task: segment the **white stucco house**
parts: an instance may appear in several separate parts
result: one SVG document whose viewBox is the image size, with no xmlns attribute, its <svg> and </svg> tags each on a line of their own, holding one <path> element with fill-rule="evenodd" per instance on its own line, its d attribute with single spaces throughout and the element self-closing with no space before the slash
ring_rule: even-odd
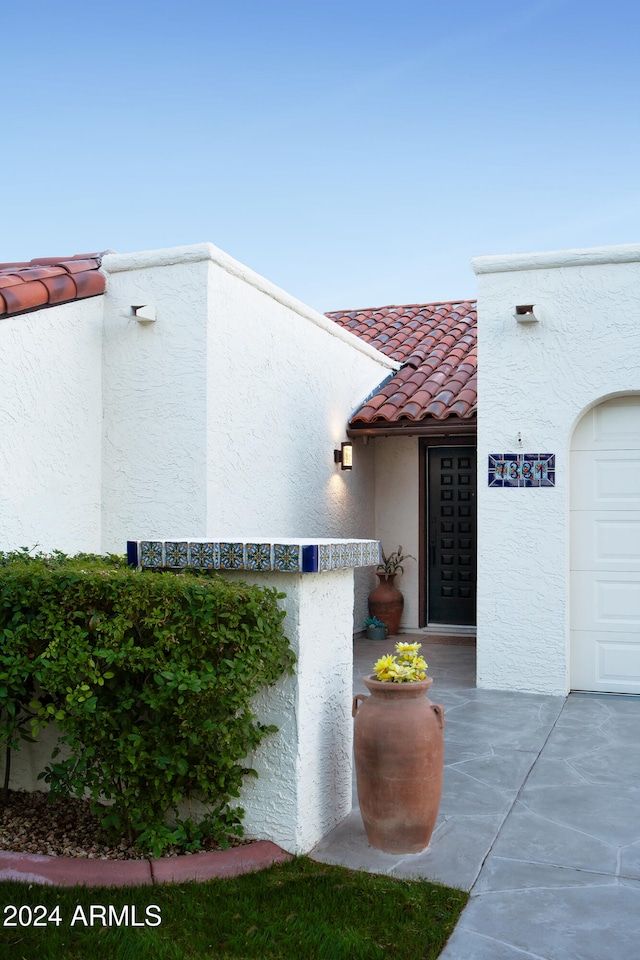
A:
<svg viewBox="0 0 640 960">
<path fill-rule="evenodd" d="M 480 686 L 564 695 L 571 689 L 640 693 L 640 245 L 543 254 L 477 258 L 478 300 L 317 313 L 207 243 L 189 247 L 122 255 L 110 253 L 0 265 L 0 457 L 0 549 L 39 545 L 42 549 L 122 551 L 132 535 L 159 539 L 181 534 L 248 541 L 274 536 L 380 540 L 388 551 L 400 544 L 416 558 L 404 567 L 404 630 L 477 632 L 477 681 Z M 353 629 L 361 629 L 374 566 L 356 569 Z M 343 470 L 333 455 L 348 438 L 353 442 L 353 470 Z"/>
<path fill-rule="evenodd" d="M 640 694 L 640 244 L 595 249 L 479 258 L 471 263 L 478 277 L 480 415 L 478 427 L 479 471 L 478 502 L 478 683 L 484 686 L 565 694 L 571 689 Z M 525 474 L 527 464 L 539 463 L 548 476 L 533 487 Z"/>
</svg>

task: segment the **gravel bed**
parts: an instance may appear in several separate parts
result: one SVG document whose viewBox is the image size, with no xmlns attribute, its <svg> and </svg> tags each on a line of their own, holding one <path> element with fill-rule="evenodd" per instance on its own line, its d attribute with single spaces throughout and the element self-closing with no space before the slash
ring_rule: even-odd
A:
<svg viewBox="0 0 640 960">
<path fill-rule="evenodd" d="M 8 800 L 0 803 L 0 849 L 8 851 L 80 858 L 117 860 L 146 859 L 146 855 L 134 847 L 130 846 L 126 838 L 118 843 L 105 836 L 97 816 L 91 813 L 89 801 L 77 799 L 62 799 L 50 801 L 47 793 L 39 792 L 10 791 Z M 176 856 L 186 851 L 176 848 L 167 848 L 163 856 Z M 203 842 L 203 850 L 216 850 L 220 847 L 212 841 Z M 241 839 L 230 838 L 230 846 L 236 846 L 245 842 Z"/>
</svg>

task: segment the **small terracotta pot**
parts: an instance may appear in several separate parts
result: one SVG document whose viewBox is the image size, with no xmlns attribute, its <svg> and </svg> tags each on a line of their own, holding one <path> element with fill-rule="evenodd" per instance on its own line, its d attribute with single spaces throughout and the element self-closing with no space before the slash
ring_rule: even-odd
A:
<svg viewBox="0 0 640 960">
<path fill-rule="evenodd" d="M 370 594 L 368 599 L 370 616 L 379 619 L 387 625 L 388 635 L 392 636 L 398 633 L 401 618 L 404 604 L 404 597 L 400 590 L 394 586 L 395 573 L 387 576 L 383 573 L 377 573 L 379 584 Z"/>
<path fill-rule="evenodd" d="M 426 693 L 433 681 L 431 677 L 423 681 L 400 683 L 379 681 L 373 676 L 363 680 L 371 696 L 357 695 L 353 701 L 355 761 L 359 806 L 370 845 L 385 852 L 405 854 L 420 852 L 428 846 L 436 821 L 441 797 L 444 754 L 444 708 L 427 700 Z"/>
</svg>

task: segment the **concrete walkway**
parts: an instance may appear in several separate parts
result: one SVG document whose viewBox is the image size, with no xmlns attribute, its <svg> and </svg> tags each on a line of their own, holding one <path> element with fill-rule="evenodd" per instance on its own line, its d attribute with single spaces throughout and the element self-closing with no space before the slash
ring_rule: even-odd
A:
<svg viewBox="0 0 640 960">
<path fill-rule="evenodd" d="M 639 960 L 640 952 L 640 697 L 572 695 L 567 698 L 476 690 L 474 646 L 425 642 L 423 648 L 434 682 L 429 699 L 445 705 L 445 779 L 439 817 L 430 846 L 422 855 L 398 856 L 376 851 L 367 844 L 354 790 L 354 811 L 310 853 L 315 860 L 401 877 L 422 877 L 471 891 L 471 898 L 440 960 Z M 367 693 L 361 679 L 380 655 L 393 650 L 393 642 L 357 641 L 355 649 L 354 692 Z"/>
</svg>

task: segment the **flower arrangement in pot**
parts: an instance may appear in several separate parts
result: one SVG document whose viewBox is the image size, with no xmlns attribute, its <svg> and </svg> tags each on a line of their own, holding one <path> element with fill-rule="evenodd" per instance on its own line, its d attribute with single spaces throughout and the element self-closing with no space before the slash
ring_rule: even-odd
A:
<svg viewBox="0 0 640 960">
<path fill-rule="evenodd" d="M 400 544 L 397 550 L 387 555 L 382 549 L 382 561 L 375 570 L 380 583 L 369 595 L 369 610 L 371 617 L 377 617 L 386 623 L 388 632 L 392 637 L 398 633 L 404 602 L 403 594 L 394 584 L 395 576 L 404 573 L 404 562 L 408 559 L 416 559 L 412 555 L 403 553 L 403 548 Z"/>
<path fill-rule="evenodd" d="M 375 617 L 370 617 L 365 620 L 366 635 L 369 640 L 380 641 L 386 640 L 387 636 L 387 628 L 386 624 L 374 616 Z"/>
<path fill-rule="evenodd" d="M 427 674 L 427 664 L 420 653 L 421 643 L 396 643 L 395 653 L 381 656 L 374 665 L 372 675 L 363 679 L 371 696 L 357 695 L 353 700 L 355 766 L 360 809 L 368 840 L 373 847 L 392 853 L 418 853 L 428 846 L 436 821 L 441 796 L 444 758 L 444 708 L 428 701 L 426 694 L 433 681 Z"/>
<path fill-rule="evenodd" d="M 410 682 L 423 681 L 428 680 L 426 672 L 428 665 L 420 654 L 421 643 L 397 642 L 396 647 L 396 654 L 384 655 L 375 663 L 373 668 L 376 680 L 383 682 Z"/>
</svg>

